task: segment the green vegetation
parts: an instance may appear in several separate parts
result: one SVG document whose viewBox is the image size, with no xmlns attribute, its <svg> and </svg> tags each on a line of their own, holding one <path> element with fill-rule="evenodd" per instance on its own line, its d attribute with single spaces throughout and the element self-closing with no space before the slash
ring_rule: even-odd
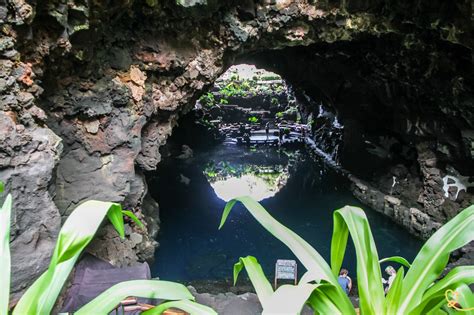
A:
<svg viewBox="0 0 474 315">
<path fill-rule="evenodd" d="M 279 103 L 277 98 L 273 97 L 271 99 L 271 104 L 274 105 L 278 105 L 278 103 Z"/>
<path fill-rule="evenodd" d="M 251 87 L 249 83 L 244 84 L 238 81 L 232 81 L 226 85 L 222 88 L 219 91 L 220 94 L 225 96 L 226 97 L 243 97 L 247 96 L 248 92 L 249 92 Z"/>
<path fill-rule="evenodd" d="M 438 230 L 424 245 L 411 265 L 400 257 L 391 257 L 384 260 L 402 262 L 408 269 L 407 273 L 402 265 L 389 292 L 385 297 L 381 277 L 380 262 L 370 227 L 366 216 L 361 208 L 346 206 L 334 212 L 334 226 L 331 247 L 331 264 L 329 265 L 315 249 L 298 235 L 274 219 L 260 204 L 249 197 L 241 197 L 229 201 L 224 209 L 219 229 L 223 226 L 232 208 L 237 202 L 241 202 L 264 228 L 290 248 L 307 270 L 297 285 L 284 285 L 273 291 L 272 287 L 255 258 L 250 256 L 241 259 L 234 265 L 234 283 L 244 267 L 256 291 L 264 310 L 262 314 L 298 314 L 306 303 L 318 314 L 356 314 L 354 307 L 336 280 L 345 255 L 349 233 L 355 246 L 357 261 L 357 279 L 360 302 L 360 313 L 365 314 L 424 314 L 453 313 L 447 307 L 445 296 L 446 290 L 456 290 L 460 295 L 459 302 L 463 308 L 474 307 L 474 296 L 468 285 L 474 282 L 474 266 L 463 266 L 454 268 L 444 278 L 439 279 L 447 263 L 451 252 L 471 242 L 474 238 L 474 205 L 464 210 Z"/>
<path fill-rule="evenodd" d="M 76 262 L 85 248 L 90 243 L 106 215 L 122 239 L 125 233 L 123 215 L 130 216 L 134 222 L 139 222 L 135 215 L 128 211 L 124 211 L 119 204 L 99 201 L 86 201 L 77 207 L 66 220 L 59 233 L 56 245 L 48 269 L 29 287 L 13 310 L 12 315 L 33 314 L 50 314 L 59 295 Z M 149 298 L 158 298 L 166 300 L 179 300 L 175 303 L 181 303 L 188 308 L 200 309 L 194 314 L 218 314 L 211 309 L 193 302 L 194 298 L 186 287 L 180 284 L 166 281 L 154 280 L 138 280 L 124 282 L 116 285 L 107 290 L 75 313 L 78 314 L 106 314 L 113 310 L 119 302 L 128 296 L 133 296 Z M 12 205 L 12 197 L 10 193 L 6 198 L 0 210 L 0 267 L 2 271 L 0 275 L 0 314 L 8 314 L 10 279 L 10 250 L 9 246 Z M 159 306 L 143 314 L 159 314 L 169 307 Z M 1 184 L 1 191 L 5 187 Z"/>
<path fill-rule="evenodd" d="M 281 80 L 281 77 L 278 75 L 272 74 L 274 75 L 270 74 L 266 74 L 268 75 L 261 75 L 259 79 L 263 81 L 268 81 Z"/>
<path fill-rule="evenodd" d="M 280 119 L 284 117 L 284 112 L 277 112 L 275 116 Z"/>
<path fill-rule="evenodd" d="M 253 116 L 249 118 L 248 117 L 248 121 L 251 123 L 254 123 L 255 124 L 259 122 L 259 119 L 257 117 Z"/>
<path fill-rule="evenodd" d="M 208 92 L 200 97 L 199 100 L 202 105 L 208 107 L 213 107 L 216 103 L 215 97 L 214 96 L 212 93 Z"/>
<path fill-rule="evenodd" d="M 275 92 L 278 94 L 283 93 L 285 90 L 284 86 L 281 84 L 280 84 L 275 88 Z"/>
<path fill-rule="evenodd" d="M 225 104 L 223 105 L 229 104 L 229 101 L 227 99 L 223 98 L 219 100 L 220 104 Z"/>
<path fill-rule="evenodd" d="M 238 165 L 232 165 L 225 161 L 221 161 L 217 163 L 211 162 L 207 164 L 203 172 L 210 182 L 212 182 L 230 177 L 239 177 L 251 174 L 261 178 L 271 186 L 274 186 L 279 179 L 283 174 L 287 173 L 287 169 L 282 166 L 275 166 L 271 168 L 267 166 L 259 165 L 246 164 Z"/>
</svg>

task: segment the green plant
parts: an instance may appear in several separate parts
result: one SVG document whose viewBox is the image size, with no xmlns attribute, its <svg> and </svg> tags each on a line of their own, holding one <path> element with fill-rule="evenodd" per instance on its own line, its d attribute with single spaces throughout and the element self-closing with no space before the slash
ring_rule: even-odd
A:
<svg viewBox="0 0 474 315">
<path fill-rule="evenodd" d="M 284 114 L 284 112 L 277 112 L 275 116 L 277 117 L 275 118 L 283 118 Z"/>
<path fill-rule="evenodd" d="M 248 117 L 248 121 L 251 123 L 258 123 L 259 121 L 259 119 L 257 117 L 253 116 L 249 118 Z"/>
<path fill-rule="evenodd" d="M 200 97 L 199 100 L 204 106 L 211 107 L 215 105 L 216 103 L 216 101 L 214 95 L 210 92 L 208 92 Z"/>
<path fill-rule="evenodd" d="M 271 100 L 271 104 L 274 105 L 278 105 L 278 99 L 274 97 L 272 97 Z"/>
<path fill-rule="evenodd" d="M 225 104 L 223 105 L 229 104 L 229 101 L 227 99 L 223 98 L 221 99 L 220 100 L 220 104 Z"/>
<path fill-rule="evenodd" d="M 279 94 L 285 91 L 285 89 L 283 85 L 277 85 L 277 88 L 276 86 L 275 92 Z"/>
<path fill-rule="evenodd" d="M 450 252 L 467 244 L 474 239 L 474 204 L 464 210 L 438 230 L 424 245 L 405 274 L 403 266 L 398 270 L 396 278 L 387 296 L 384 295 L 379 258 L 367 217 L 361 208 L 346 206 L 334 212 L 334 226 L 331 247 L 331 265 L 329 265 L 315 249 L 295 233 L 274 219 L 260 204 L 249 197 L 241 197 L 229 201 L 224 210 L 219 229 L 223 226 L 232 208 L 239 200 L 263 227 L 290 248 L 307 270 L 296 286 L 283 285 L 274 292 L 256 259 L 252 257 L 241 258 L 234 268 L 234 282 L 244 266 L 264 308 L 264 314 L 279 313 L 290 311 L 294 314 L 299 313 L 304 304 L 308 304 L 315 312 L 323 314 L 355 314 L 355 309 L 336 280 L 344 258 L 349 233 L 356 249 L 357 265 L 357 278 L 361 314 L 434 314 L 446 307 L 445 294 L 447 289 L 457 290 L 461 295 L 459 301 L 465 309 L 474 306 L 474 296 L 467 286 L 474 282 L 474 266 L 456 267 L 443 278 L 437 281 L 448 261 Z M 392 260 L 409 266 L 407 261 L 399 257 L 391 257 L 384 260 Z"/>
<path fill-rule="evenodd" d="M 135 222 L 139 222 L 137 217 L 128 211 L 124 211 L 119 204 L 99 201 L 87 201 L 78 206 L 66 220 L 59 233 L 56 245 L 48 269 L 29 287 L 13 310 L 12 315 L 35 314 L 50 314 L 53 308 L 57 298 L 77 260 L 82 252 L 93 238 L 106 215 L 121 237 L 125 238 L 123 215 L 129 215 Z M 164 281 L 152 280 L 140 280 L 138 281 L 128 281 L 114 286 L 110 288 L 79 310 L 76 314 L 108 314 L 123 299 L 128 296 L 134 296 L 172 300 L 184 300 L 186 304 L 193 303 L 194 298 L 188 290 L 181 284 Z M 12 206 L 12 198 L 10 193 L 6 198 L 0 211 L 0 267 L 2 271 L 0 275 L 0 314 L 8 314 L 8 308 L 10 281 L 10 251 L 9 247 L 10 221 Z M 209 308 L 202 306 L 200 314 L 218 314 Z M 3 190 L 3 183 L 0 189 Z"/>
</svg>

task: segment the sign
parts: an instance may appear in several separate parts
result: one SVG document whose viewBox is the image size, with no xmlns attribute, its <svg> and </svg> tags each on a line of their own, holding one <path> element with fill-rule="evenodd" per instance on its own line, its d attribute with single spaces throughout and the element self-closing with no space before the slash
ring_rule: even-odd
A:
<svg viewBox="0 0 474 315">
<path fill-rule="evenodd" d="M 277 285 L 277 279 L 294 280 L 296 285 L 297 279 L 297 264 L 295 260 L 286 260 L 280 259 L 276 261 L 275 270 L 275 288 Z"/>
</svg>

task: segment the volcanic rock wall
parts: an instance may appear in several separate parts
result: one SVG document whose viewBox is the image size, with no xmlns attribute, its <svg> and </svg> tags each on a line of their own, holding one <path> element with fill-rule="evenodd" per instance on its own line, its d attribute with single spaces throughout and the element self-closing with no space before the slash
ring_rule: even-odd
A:
<svg viewBox="0 0 474 315">
<path fill-rule="evenodd" d="M 343 117 L 348 138 L 374 123 L 370 133 L 375 136 L 380 125 L 391 125 L 398 138 L 413 132 L 431 144 L 428 151 L 435 151 L 447 142 L 444 160 L 472 160 L 473 117 L 472 104 L 472 26 L 470 1 L 409 1 L 353 0 L 295 1 L 282 0 L 242 1 L 174 1 L 168 0 L 124 1 L 50 1 L 0 0 L 0 178 L 14 197 L 14 209 L 12 235 L 13 265 L 13 291 L 20 291 L 46 268 L 60 223 L 78 203 L 91 198 L 119 202 L 132 209 L 147 222 L 147 232 L 131 227 L 127 230 L 130 238 L 119 246 L 116 237 L 104 232 L 90 250 L 120 266 L 151 257 L 155 245 L 152 239 L 157 230 L 157 204 L 148 197 L 143 171 L 155 169 L 160 160 L 159 147 L 165 143 L 180 115 L 186 112 L 236 58 L 262 52 L 268 57 L 265 67 L 273 60 L 281 74 L 292 83 L 322 99 Z M 418 151 L 425 196 L 439 196 L 441 175 L 431 171 L 437 162 Z M 350 157 L 358 152 L 355 148 L 365 140 L 356 137 L 345 147 L 345 162 L 350 170 L 358 168 Z M 422 200 L 420 210 L 429 214 L 439 212 L 440 199 L 427 197 Z M 392 117 L 389 124 L 378 118 L 379 113 Z M 306 71 L 298 81 L 297 70 Z M 431 114 L 423 120 L 419 119 L 423 113 Z"/>
</svg>

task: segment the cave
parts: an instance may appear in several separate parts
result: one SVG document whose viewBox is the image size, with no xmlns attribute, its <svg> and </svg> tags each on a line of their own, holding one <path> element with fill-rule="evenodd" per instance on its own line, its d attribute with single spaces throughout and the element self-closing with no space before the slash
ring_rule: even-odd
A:
<svg viewBox="0 0 474 315">
<path fill-rule="evenodd" d="M 374 236 L 381 256 L 388 257 L 391 252 L 412 260 L 421 246 L 420 240 L 390 218 L 364 205 L 351 192 L 351 183 L 340 163 L 338 153 L 340 136 L 343 125 L 337 122 L 337 117 L 324 109 L 321 101 L 312 100 L 303 90 L 297 97 L 298 87 L 289 85 L 280 75 L 243 64 L 230 67 L 196 103 L 194 109 L 180 119 L 172 134 L 160 151 L 162 159 L 156 171 L 145 173 L 150 196 L 160 204 L 160 232 L 156 240 L 161 244 L 156 251 L 154 263 L 151 267 L 152 275 L 165 279 L 190 283 L 198 290 L 209 290 L 209 282 L 221 289 L 231 282 L 230 270 L 243 254 L 256 256 L 267 274 L 274 276 L 274 264 L 277 258 L 295 259 L 294 255 L 271 235 L 262 235 L 261 227 L 243 207 L 235 209 L 231 220 L 221 232 L 218 228 L 225 203 L 234 198 L 247 195 L 260 202 L 275 217 L 316 247 L 327 260 L 330 256 L 330 239 L 326 236 L 331 234 L 333 210 L 341 208 L 347 204 L 364 208 L 373 227 Z M 332 119 L 326 133 L 333 133 L 331 145 L 314 147 L 314 141 L 308 135 L 322 127 L 313 120 Z M 354 248 L 350 248 L 344 265 L 351 270 L 356 269 Z M 312 110 L 318 112 L 313 119 L 309 113 Z M 264 134 L 268 124 L 269 132 Z"/>
<path fill-rule="evenodd" d="M 261 260 L 266 272 L 277 258 L 294 258 L 238 205 L 221 231 L 217 230 L 224 205 L 237 192 L 252 194 L 244 185 L 268 185 L 253 196 L 280 220 L 306 238 L 328 259 L 332 225 L 332 211 L 348 204 L 363 208 L 370 220 L 381 258 L 401 254 L 412 260 L 423 243 L 446 223 L 474 203 L 474 131 L 472 45 L 472 2 L 464 0 L 447 1 L 311 0 L 253 0 L 221 2 L 212 0 L 80 1 L 48 1 L 0 0 L 0 91 L 0 181 L 14 200 L 10 237 L 12 268 L 11 296 L 15 302 L 48 267 L 62 225 L 79 205 L 88 200 L 108 201 L 120 204 L 137 219 L 125 218 L 125 239 L 119 237 L 111 224 L 103 224 L 85 251 L 120 269 L 148 261 L 155 276 L 167 275 L 176 281 L 221 280 L 232 276 L 232 265 L 240 256 L 258 254 L 267 243 L 272 249 Z M 250 65 L 269 74 L 270 90 L 260 102 L 269 108 L 255 110 L 251 106 L 228 106 L 249 96 L 235 95 L 236 86 L 231 85 L 222 97 L 226 72 L 242 65 Z M 194 266 L 184 264 L 195 259 L 184 252 L 178 265 L 169 258 L 180 254 L 175 232 L 191 252 L 193 236 L 214 252 L 197 258 Z M 450 255 L 448 266 L 473 265 L 472 241 Z M 346 264 L 356 273 L 354 248 L 349 244 Z M 238 237 L 234 252 L 221 252 Z M 192 224 L 202 219 L 203 230 L 193 231 Z M 316 234 L 312 233 L 318 221 L 324 222 Z M 235 78 L 240 90 L 245 79 Z M 280 104 L 291 101 L 291 107 L 279 108 Z M 253 89 L 253 76 L 246 91 Z M 264 122 L 271 121 L 268 134 Z"/>
</svg>

